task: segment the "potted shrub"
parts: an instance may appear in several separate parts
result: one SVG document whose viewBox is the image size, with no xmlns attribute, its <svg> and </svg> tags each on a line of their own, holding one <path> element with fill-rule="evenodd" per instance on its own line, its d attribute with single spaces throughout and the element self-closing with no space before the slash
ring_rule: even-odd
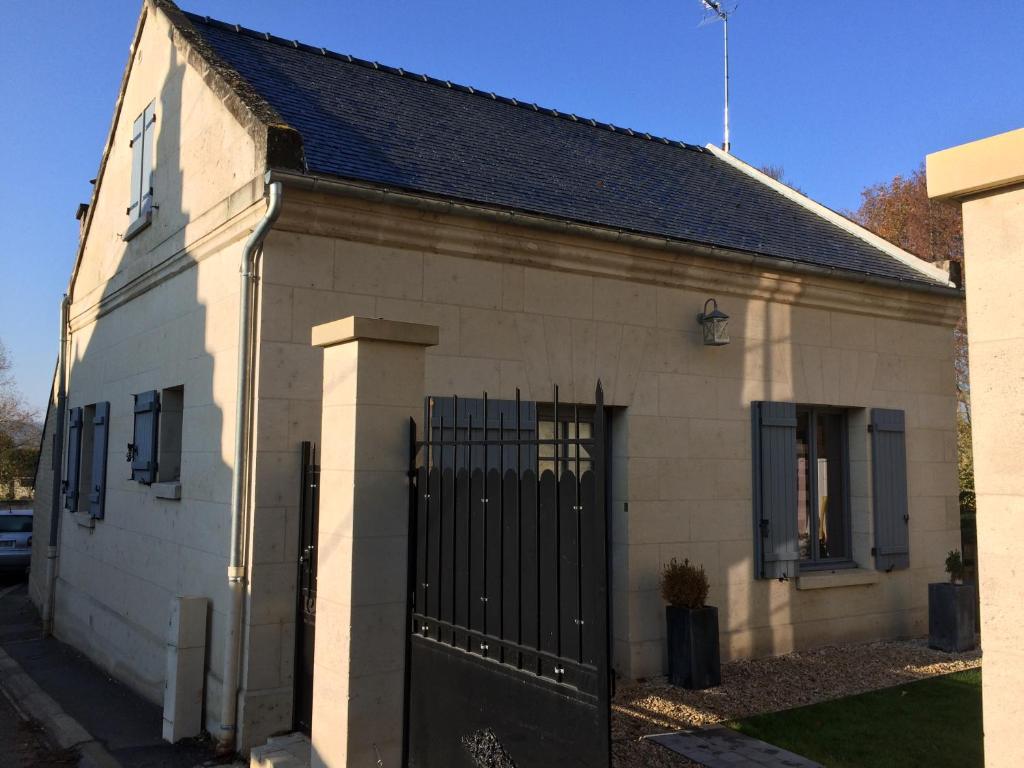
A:
<svg viewBox="0 0 1024 768">
<path fill-rule="evenodd" d="M 946 571 L 950 577 L 950 582 L 929 583 L 929 647 L 948 652 L 959 652 L 971 650 L 975 647 L 975 627 L 976 619 L 974 585 L 963 583 L 965 568 L 961 554 L 957 549 L 949 552 L 946 561 Z"/>
<path fill-rule="evenodd" d="M 681 564 L 674 558 L 664 569 L 661 580 L 661 594 L 668 604 L 666 608 L 669 680 L 672 684 L 691 689 L 702 689 L 717 686 L 721 683 L 719 637 L 717 608 L 705 604 L 709 588 L 708 580 L 702 566 L 692 566 L 687 558 Z"/>
</svg>

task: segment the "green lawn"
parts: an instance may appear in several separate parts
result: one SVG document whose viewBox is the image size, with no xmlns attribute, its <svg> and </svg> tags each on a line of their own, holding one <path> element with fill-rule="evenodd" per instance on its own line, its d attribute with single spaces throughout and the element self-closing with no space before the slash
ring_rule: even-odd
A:
<svg viewBox="0 0 1024 768">
<path fill-rule="evenodd" d="M 983 764 L 981 698 L 981 669 L 966 671 L 815 705 L 750 718 L 729 725 L 744 733 L 794 752 L 833 768 L 981 768 Z"/>
</svg>

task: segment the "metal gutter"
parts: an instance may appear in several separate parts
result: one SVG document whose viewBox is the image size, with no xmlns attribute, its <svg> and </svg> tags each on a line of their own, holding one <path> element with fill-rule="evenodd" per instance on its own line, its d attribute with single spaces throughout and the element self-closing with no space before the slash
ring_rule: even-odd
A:
<svg viewBox="0 0 1024 768">
<path fill-rule="evenodd" d="M 534 214 L 447 199 L 334 178 L 281 170 L 270 170 L 267 178 L 301 190 L 340 195 L 373 202 L 399 205 L 433 213 L 460 215 L 496 223 L 517 224 L 552 232 L 580 235 L 601 240 L 700 256 L 715 260 L 773 270 L 835 278 L 847 281 L 962 299 L 963 291 L 955 286 L 905 280 L 851 270 L 823 266 L 755 253 L 731 249 L 690 241 L 673 239 Z"/>
<path fill-rule="evenodd" d="M 66 353 L 67 349 L 70 305 L 70 296 L 66 293 L 61 300 L 61 312 L 60 345 L 57 370 L 57 400 L 54 429 L 52 467 L 52 492 L 48 537 L 44 592 L 42 610 L 42 622 L 44 634 L 48 635 L 52 633 L 54 611 L 59 535 L 64 449 L 63 451 L 66 402 Z"/>
<path fill-rule="evenodd" d="M 252 385 L 251 351 L 253 318 L 252 311 L 256 256 L 266 236 L 280 212 L 282 201 L 282 183 L 276 182 L 268 184 L 268 200 L 266 212 L 256 225 L 244 244 L 240 268 L 239 327 L 234 450 L 232 469 L 232 480 L 230 540 L 227 574 L 229 598 L 225 644 L 221 714 L 217 751 L 222 754 L 234 752 L 236 747 L 238 691 L 241 643 L 241 623 L 246 571 L 243 559 L 242 534 L 245 527 L 245 488 L 248 475 L 250 404 Z"/>
</svg>

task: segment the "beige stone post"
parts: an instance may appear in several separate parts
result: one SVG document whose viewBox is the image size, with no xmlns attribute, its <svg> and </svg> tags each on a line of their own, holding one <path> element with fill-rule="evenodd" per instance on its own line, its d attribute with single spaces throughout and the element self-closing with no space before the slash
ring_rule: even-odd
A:
<svg viewBox="0 0 1024 768">
<path fill-rule="evenodd" d="M 981 632 L 984 655 L 983 694 L 984 754 L 987 768 L 1014 768 L 1024 765 L 1024 741 L 1020 733 L 1024 716 L 1024 573 L 1021 550 L 1024 541 L 1024 301 L 1024 128 L 927 156 L 928 195 L 962 201 L 975 482 L 977 501 L 978 564 L 980 573 Z"/>
<path fill-rule="evenodd" d="M 316 639 L 311 762 L 314 767 L 399 766 L 402 746 L 408 501 L 409 418 L 423 412 L 425 348 L 438 343 L 438 327 L 350 316 L 312 329 L 312 345 L 324 348 Z"/>
</svg>

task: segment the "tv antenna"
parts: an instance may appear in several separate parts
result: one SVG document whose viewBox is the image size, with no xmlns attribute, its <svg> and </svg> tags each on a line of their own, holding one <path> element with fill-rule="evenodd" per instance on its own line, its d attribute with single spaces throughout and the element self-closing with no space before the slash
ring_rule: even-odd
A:
<svg viewBox="0 0 1024 768">
<path fill-rule="evenodd" d="M 724 37 L 724 137 L 722 148 L 726 153 L 730 152 L 729 116 L 729 76 L 728 53 L 728 24 L 729 16 L 735 11 L 737 4 L 727 10 L 719 0 L 701 0 L 703 7 L 709 12 L 702 23 L 702 25 L 718 20 L 722 20 Z"/>
</svg>

